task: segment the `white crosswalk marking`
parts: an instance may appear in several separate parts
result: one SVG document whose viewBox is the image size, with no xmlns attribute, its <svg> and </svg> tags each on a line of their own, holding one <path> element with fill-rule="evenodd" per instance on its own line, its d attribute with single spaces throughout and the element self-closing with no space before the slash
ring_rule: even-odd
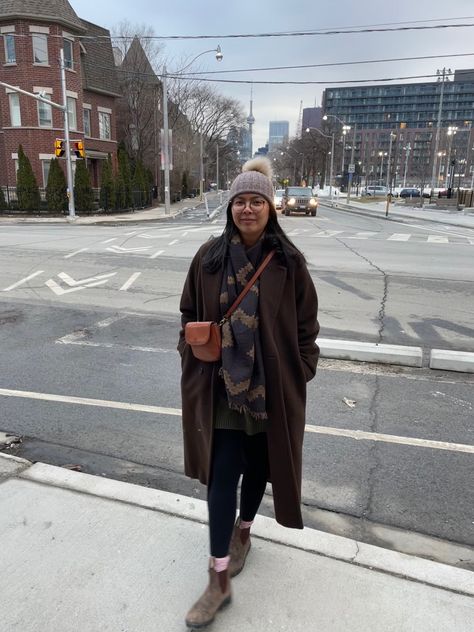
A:
<svg viewBox="0 0 474 632">
<path fill-rule="evenodd" d="M 449 243 L 449 239 L 447 237 L 436 235 L 432 235 L 428 236 L 427 241 L 430 243 Z"/>
<path fill-rule="evenodd" d="M 369 232 L 359 232 L 354 235 L 351 235 L 346 238 L 348 239 L 367 239 L 373 236 L 378 234 L 375 232 L 367 231 Z"/>
<path fill-rule="evenodd" d="M 388 237 L 388 240 L 399 241 L 408 241 L 412 235 L 411 234 L 399 233 L 395 233 Z"/>
<path fill-rule="evenodd" d="M 338 231 L 328 230 L 326 231 L 321 231 L 317 233 L 314 235 L 315 237 L 330 238 L 340 234 L 345 231 Z"/>
</svg>

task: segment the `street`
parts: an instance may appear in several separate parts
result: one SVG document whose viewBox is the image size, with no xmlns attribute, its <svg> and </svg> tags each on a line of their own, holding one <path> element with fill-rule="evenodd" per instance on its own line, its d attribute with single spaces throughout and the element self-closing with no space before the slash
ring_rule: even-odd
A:
<svg viewBox="0 0 474 632">
<path fill-rule="evenodd" d="M 202 242 L 223 231 L 224 213 L 210 220 L 199 206 L 174 219 L 126 226 L 0 225 L 0 330 L 3 350 L 0 359 L 0 430 L 24 436 L 23 443 L 12 451 L 22 457 L 62 465 L 77 465 L 90 472 L 205 499 L 205 489 L 182 475 L 179 378 L 180 368 L 176 346 L 179 323 L 179 297 L 192 256 Z M 417 546 L 404 537 L 412 532 L 472 547 L 474 543 L 473 529 L 472 452 L 464 448 L 473 446 L 474 375 L 428 370 L 426 360 L 421 370 L 321 359 L 316 379 L 309 384 L 302 499 L 307 525 L 404 550 Z M 321 205 L 317 217 L 280 217 L 283 228 L 305 254 L 319 294 L 321 337 L 422 346 L 426 353 L 433 348 L 474 351 L 473 269 L 474 231 L 438 224 L 413 221 L 391 222 L 346 213 Z M 344 431 L 363 431 L 370 434 L 360 440 Z M 426 541 L 417 551 L 435 557 L 443 553 L 425 550 Z M 408 439 L 405 443 L 394 442 L 384 435 Z M 268 497 L 262 511 L 270 512 L 271 503 Z"/>
</svg>

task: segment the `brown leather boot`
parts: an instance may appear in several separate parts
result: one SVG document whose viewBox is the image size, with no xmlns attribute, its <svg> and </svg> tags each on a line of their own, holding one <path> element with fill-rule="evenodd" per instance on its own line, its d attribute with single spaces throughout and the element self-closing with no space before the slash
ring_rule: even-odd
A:
<svg viewBox="0 0 474 632">
<path fill-rule="evenodd" d="M 188 628 L 195 629 L 203 628 L 209 625 L 214 619 L 217 612 L 231 602 L 231 591 L 229 569 L 219 572 L 214 571 L 214 559 L 211 556 L 209 566 L 209 584 L 204 592 L 188 613 L 186 617 L 186 624 Z"/>
<path fill-rule="evenodd" d="M 229 553 L 231 557 L 229 565 L 229 573 L 230 577 L 234 577 L 241 572 L 245 564 L 246 558 L 251 546 L 250 535 L 250 528 L 244 529 L 240 529 L 239 525 L 240 523 L 240 518 L 238 518 L 234 527 L 230 545 Z"/>
</svg>

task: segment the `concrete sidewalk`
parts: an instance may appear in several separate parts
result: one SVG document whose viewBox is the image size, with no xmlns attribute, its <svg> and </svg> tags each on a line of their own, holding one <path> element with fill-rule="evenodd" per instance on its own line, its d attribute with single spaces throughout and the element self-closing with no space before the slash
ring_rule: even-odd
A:
<svg viewBox="0 0 474 632">
<path fill-rule="evenodd" d="M 125 224 L 137 222 L 150 222 L 177 217 L 187 210 L 205 206 L 205 201 L 201 202 L 198 198 L 187 198 L 170 205 L 170 213 L 166 214 L 164 204 L 154 207 L 127 213 L 106 214 L 86 215 L 82 216 L 78 215 L 75 220 L 71 221 L 67 215 L 50 217 L 44 216 L 23 216 L 19 215 L 5 216 L 0 213 L 0 225 L 17 224 L 63 224 L 86 225 Z M 218 193 L 209 194 L 209 200 L 215 199 Z M 224 203 L 225 197 L 223 192 L 222 197 Z"/>
<path fill-rule="evenodd" d="M 201 592 L 206 582 L 207 551 L 206 504 L 202 501 L 38 463 L 34 464 L 0 453 L 0 515 L 1 559 L 0 590 L 1 631 L 8 632 L 103 632 L 172 632 L 185 630 L 184 614 Z M 309 529 L 299 531 L 284 529 L 270 519 L 258 516 L 253 531 L 253 545 L 244 572 L 233 580 L 233 604 L 219 615 L 211 629 L 229 632 L 282 631 L 360 632 L 469 632 L 474 620 L 474 573 Z"/>
</svg>

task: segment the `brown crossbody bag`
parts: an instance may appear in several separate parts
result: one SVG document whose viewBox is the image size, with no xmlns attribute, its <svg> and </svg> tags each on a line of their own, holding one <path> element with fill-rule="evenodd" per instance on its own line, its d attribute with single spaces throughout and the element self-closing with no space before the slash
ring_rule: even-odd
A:
<svg viewBox="0 0 474 632">
<path fill-rule="evenodd" d="M 185 341 L 191 347 L 193 354 L 196 358 L 206 362 L 213 362 L 218 361 L 221 357 L 222 344 L 221 341 L 221 328 L 224 323 L 229 320 L 235 310 L 268 264 L 275 253 L 274 249 L 265 258 L 252 277 L 219 323 L 213 321 L 195 322 L 188 322 L 185 326 Z"/>
</svg>

